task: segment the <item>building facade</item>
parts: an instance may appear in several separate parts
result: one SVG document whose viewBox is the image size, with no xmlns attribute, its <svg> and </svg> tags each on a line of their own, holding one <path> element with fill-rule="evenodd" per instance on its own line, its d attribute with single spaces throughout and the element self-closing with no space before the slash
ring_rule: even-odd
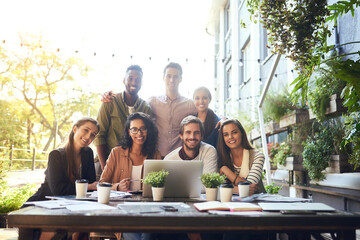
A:
<svg viewBox="0 0 360 240">
<path fill-rule="evenodd" d="M 266 30 L 259 21 L 255 22 L 250 20 L 250 14 L 245 0 L 214 0 L 210 11 L 207 28 L 208 33 L 214 36 L 214 40 L 215 54 L 214 59 L 215 69 L 214 82 L 216 99 L 215 108 L 217 112 L 222 115 L 236 117 L 240 120 L 247 121 L 256 122 L 258 111 L 258 101 L 263 87 L 273 64 L 276 55 L 267 47 L 268 43 Z M 277 68 L 275 75 L 275 79 L 270 86 L 271 91 L 277 91 L 286 87 L 296 76 L 293 70 L 294 64 L 288 59 L 282 56 Z"/>
<path fill-rule="evenodd" d="M 215 53 L 214 58 L 214 88 L 215 111 L 221 115 L 238 118 L 242 123 L 251 122 L 258 122 L 258 108 L 260 96 L 277 56 L 267 47 L 268 43 L 266 30 L 259 21 L 251 21 L 246 0 L 213 0 L 207 23 L 207 32 L 213 36 Z M 314 201 L 324 202 L 343 210 L 356 211 L 360 210 L 360 202 L 354 197 L 347 198 L 360 193 L 360 185 L 353 182 L 359 182 L 360 174 L 337 173 L 328 175 L 327 183 L 318 183 L 322 187 L 328 187 L 331 194 L 324 194 L 317 189 L 299 190 L 296 186 L 283 185 L 282 194 L 293 196 L 302 196 L 306 197 L 313 196 Z M 360 51 L 360 7 L 354 9 L 353 16 L 350 12 L 338 18 L 336 27 L 333 22 L 328 28 L 332 34 L 328 39 L 327 45 L 341 46 L 335 50 L 340 54 L 355 53 Z M 281 56 L 268 92 L 280 93 L 286 90 L 291 93 L 291 84 L 298 75 L 293 62 L 285 56 Z M 276 170 L 272 178 L 281 182 L 293 182 L 288 171 Z M 280 142 L 287 136 L 281 136 L 279 133 L 267 138 L 267 142 Z M 359 54 L 345 56 L 345 58 L 359 59 Z M 337 1 L 329 0 L 328 6 Z M 347 179 L 342 182 L 338 179 Z"/>
</svg>

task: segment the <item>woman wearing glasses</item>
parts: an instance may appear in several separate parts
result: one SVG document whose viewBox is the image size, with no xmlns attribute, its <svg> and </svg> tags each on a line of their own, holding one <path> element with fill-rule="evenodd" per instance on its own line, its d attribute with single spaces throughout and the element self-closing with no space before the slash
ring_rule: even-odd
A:
<svg viewBox="0 0 360 240">
<path fill-rule="evenodd" d="M 161 159 L 160 153 L 157 149 L 158 135 L 158 131 L 156 126 L 148 114 L 138 112 L 128 116 L 127 120 L 125 124 L 124 135 L 118 146 L 112 149 L 103 172 L 100 178 L 100 182 L 105 182 L 112 183 L 112 190 L 123 191 L 137 191 L 141 190 L 141 183 L 144 160 L 147 159 Z"/>
</svg>

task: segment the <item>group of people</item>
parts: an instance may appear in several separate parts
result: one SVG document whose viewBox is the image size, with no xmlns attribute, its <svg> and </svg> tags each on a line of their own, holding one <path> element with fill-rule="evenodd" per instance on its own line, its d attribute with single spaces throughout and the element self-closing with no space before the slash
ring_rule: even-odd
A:
<svg viewBox="0 0 360 240">
<path fill-rule="evenodd" d="M 137 65 L 132 65 L 127 68 L 123 82 L 125 86 L 125 91 L 117 94 L 110 92 L 103 95 L 102 104 L 99 110 L 97 120 L 86 118 L 80 120 L 73 126 L 67 143 L 61 148 L 52 151 L 49 156 L 48 168 L 45 173 L 45 180 L 38 191 L 27 201 L 45 200 L 45 196 L 58 195 L 75 195 L 75 179 L 85 179 L 89 180 L 88 190 L 95 190 L 98 182 L 107 182 L 112 183 L 112 189 L 120 191 L 136 191 L 142 188 L 140 181 L 130 181 L 143 179 L 143 165 L 145 159 L 192 160 L 198 160 L 203 161 L 203 173 L 216 172 L 226 175 L 228 181 L 234 185 L 234 192 L 237 193 L 237 184 L 241 181 L 251 181 L 250 194 L 264 191 L 261 179 L 264 160 L 263 154 L 252 147 L 247 138 L 246 132 L 240 122 L 235 119 L 220 119 L 209 107 L 212 97 L 210 91 L 205 87 L 197 88 L 194 92 L 192 100 L 180 95 L 178 89 L 182 79 L 182 69 L 179 64 L 170 62 L 165 68 L 163 78 L 166 90 L 164 95 L 152 97 L 146 101 L 139 97 L 138 93 L 141 88 L 143 73 L 141 67 Z M 123 239 L 143 239 L 143 235 L 124 235 Z M 93 152 L 89 146 L 93 140 L 96 147 L 97 155 L 95 162 Z"/>
</svg>

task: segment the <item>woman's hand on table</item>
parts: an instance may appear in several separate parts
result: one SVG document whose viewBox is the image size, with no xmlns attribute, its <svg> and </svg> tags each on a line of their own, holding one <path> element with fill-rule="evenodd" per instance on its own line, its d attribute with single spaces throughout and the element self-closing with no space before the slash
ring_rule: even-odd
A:
<svg viewBox="0 0 360 240">
<path fill-rule="evenodd" d="M 87 190 L 97 190 L 97 188 L 98 182 L 96 181 L 90 184 L 88 184 Z"/>
</svg>

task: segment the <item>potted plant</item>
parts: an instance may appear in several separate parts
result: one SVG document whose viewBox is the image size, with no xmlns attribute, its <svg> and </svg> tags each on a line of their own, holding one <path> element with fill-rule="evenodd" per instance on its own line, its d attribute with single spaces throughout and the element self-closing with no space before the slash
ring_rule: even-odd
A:
<svg viewBox="0 0 360 240">
<path fill-rule="evenodd" d="M 157 171 L 151 172 L 147 175 L 143 181 L 144 184 L 147 184 L 152 186 L 152 190 L 153 200 L 156 201 L 161 201 L 163 200 L 165 188 L 164 187 L 166 179 L 167 175 L 168 177 L 169 172 L 164 170 L 159 170 L 161 171 Z"/>
<path fill-rule="evenodd" d="M 225 182 L 226 175 L 221 175 L 218 173 L 206 173 L 201 176 L 201 181 L 204 186 L 205 186 L 206 196 L 206 200 L 209 201 L 216 201 L 217 199 L 217 195 L 218 187 Z"/>
<path fill-rule="evenodd" d="M 308 172 L 308 174 L 311 180 L 321 181 L 321 180 L 325 179 L 326 175 L 325 169 L 331 166 L 331 155 L 332 155 L 338 152 L 339 154 L 339 147 L 341 140 L 343 137 L 343 128 L 341 123 L 336 120 L 332 119 L 327 121 L 320 124 L 315 121 L 313 125 L 315 134 L 307 139 L 304 145 L 303 158 L 303 163 L 304 167 Z"/>
<path fill-rule="evenodd" d="M 271 154 L 273 158 L 272 159 L 272 163 L 273 163 L 277 166 L 281 166 L 279 165 L 285 166 L 286 162 L 286 158 L 290 156 L 291 156 L 291 149 L 288 143 L 286 142 L 282 142 L 275 151 L 277 152 L 273 155 L 273 151 L 272 150 Z"/>
</svg>

